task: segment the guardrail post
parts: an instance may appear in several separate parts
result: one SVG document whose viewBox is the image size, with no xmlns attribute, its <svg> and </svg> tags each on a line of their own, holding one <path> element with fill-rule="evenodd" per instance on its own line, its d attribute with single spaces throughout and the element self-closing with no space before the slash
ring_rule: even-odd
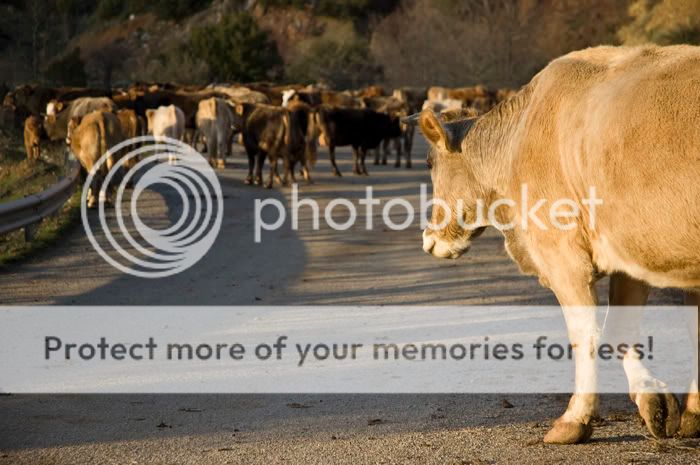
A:
<svg viewBox="0 0 700 465">
<path fill-rule="evenodd" d="M 25 242 L 29 242 L 33 240 L 39 228 L 41 222 L 37 222 L 35 223 L 29 224 L 24 227 L 24 236 Z"/>
</svg>

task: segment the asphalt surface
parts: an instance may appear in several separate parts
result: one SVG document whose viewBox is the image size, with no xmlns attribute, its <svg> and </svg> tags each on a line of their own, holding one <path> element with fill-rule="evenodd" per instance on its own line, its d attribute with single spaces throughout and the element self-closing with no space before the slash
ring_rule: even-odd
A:
<svg viewBox="0 0 700 465">
<path fill-rule="evenodd" d="M 545 446 L 541 439 L 553 420 L 565 410 L 568 395 L 126 395 L 0 395 L 0 464 L 191 464 L 347 464 L 626 463 L 700 463 L 698 440 L 650 440 L 627 396 L 603 396 L 601 419 L 589 444 L 570 446 Z M 178 275 L 153 281 L 125 275 L 110 266 L 94 251 L 79 225 L 58 245 L 26 262 L 0 271 L 0 303 L 4 305 L 60 304 L 65 305 L 295 305 L 364 304 L 421 305 L 556 304 L 552 295 L 532 278 L 521 276 L 504 252 L 501 238 L 492 230 L 477 240 L 468 255 L 456 261 L 438 260 L 422 253 L 419 224 L 401 232 L 382 227 L 368 231 L 363 221 L 346 231 L 334 231 L 321 222 L 320 230 L 313 230 L 308 209 L 302 211 L 297 231 L 288 222 L 278 231 L 263 233 L 261 244 L 254 243 L 253 215 L 255 199 L 275 198 L 290 206 L 290 188 L 264 189 L 242 185 L 244 160 L 237 154 L 220 174 L 225 199 L 223 227 L 212 249 L 198 264 Z M 417 205 L 419 183 L 430 181 L 424 162 L 425 142 L 417 136 L 413 169 L 368 165 L 370 177 L 351 175 L 349 150 L 339 150 L 342 179 L 331 176 L 326 154 L 321 151 L 312 186 L 301 184 L 301 194 L 317 200 L 322 208 L 335 197 L 358 198 L 369 184 L 381 201 L 400 196 Z M 149 225 L 166 224 L 179 213 L 177 203 L 168 192 L 150 191 L 139 200 L 139 210 Z M 653 303 L 679 303 L 681 297 L 672 291 L 654 291 Z M 346 219 L 338 208 L 337 222 Z"/>
</svg>

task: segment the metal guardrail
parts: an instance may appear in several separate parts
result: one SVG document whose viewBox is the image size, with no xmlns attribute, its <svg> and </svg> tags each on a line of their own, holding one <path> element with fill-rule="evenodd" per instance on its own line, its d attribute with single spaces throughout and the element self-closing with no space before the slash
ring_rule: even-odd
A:
<svg viewBox="0 0 700 465">
<path fill-rule="evenodd" d="M 30 195 L 20 199 L 0 204 L 0 235 L 19 229 L 24 228 L 26 240 L 31 240 L 39 223 L 45 218 L 57 212 L 73 194 L 80 176 L 80 166 L 74 162 L 69 169 L 68 175 L 49 188 L 37 194 Z"/>
</svg>

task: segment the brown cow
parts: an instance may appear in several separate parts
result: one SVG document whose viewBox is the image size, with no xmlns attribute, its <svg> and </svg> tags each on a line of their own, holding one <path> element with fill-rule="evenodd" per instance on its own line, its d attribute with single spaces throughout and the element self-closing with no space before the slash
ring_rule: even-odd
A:
<svg viewBox="0 0 700 465">
<path fill-rule="evenodd" d="M 284 159 L 292 134 L 289 130 L 290 122 L 289 112 L 283 108 L 269 105 L 259 104 L 240 103 L 235 106 L 236 120 L 236 126 L 242 128 L 242 140 L 249 160 L 249 172 L 244 183 L 262 185 L 262 171 L 265 159 L 269 157 L 270 167 L 270 174 L 265 186 L 271 188 L 273 184 L 273 177 L 279 178 L 276 168 L 279 158 Z"/>
</svg>

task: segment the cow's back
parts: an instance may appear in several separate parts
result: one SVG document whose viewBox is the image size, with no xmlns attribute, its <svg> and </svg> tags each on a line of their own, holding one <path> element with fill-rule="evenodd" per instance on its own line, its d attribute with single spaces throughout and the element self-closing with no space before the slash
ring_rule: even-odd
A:
<svg viewBox="0 0 700 465">
<path fill-rule="evenodd" d="M 532 198 L 586 198 L 592 185 L 603 202 L 595 211 L 595 229 L 589 225 L 588 238 L 594 260 L 602 271 L 622 271 L 658 286 L 687 286 L 689 279 L 700 286 L 700 183 L 700 132 L 696 129 L 700 118 L 700 48 L 680 46 L 676 47 L 601 47 L 572 53 L 554 61 L 533 79 L 523 120 L 516 129 L 515 147 L 518 154 L 513 167 L 518 176 L 511 185 L 511 194 L 515 195 L 523 181 L 533 187 Z"/>
</svg>

